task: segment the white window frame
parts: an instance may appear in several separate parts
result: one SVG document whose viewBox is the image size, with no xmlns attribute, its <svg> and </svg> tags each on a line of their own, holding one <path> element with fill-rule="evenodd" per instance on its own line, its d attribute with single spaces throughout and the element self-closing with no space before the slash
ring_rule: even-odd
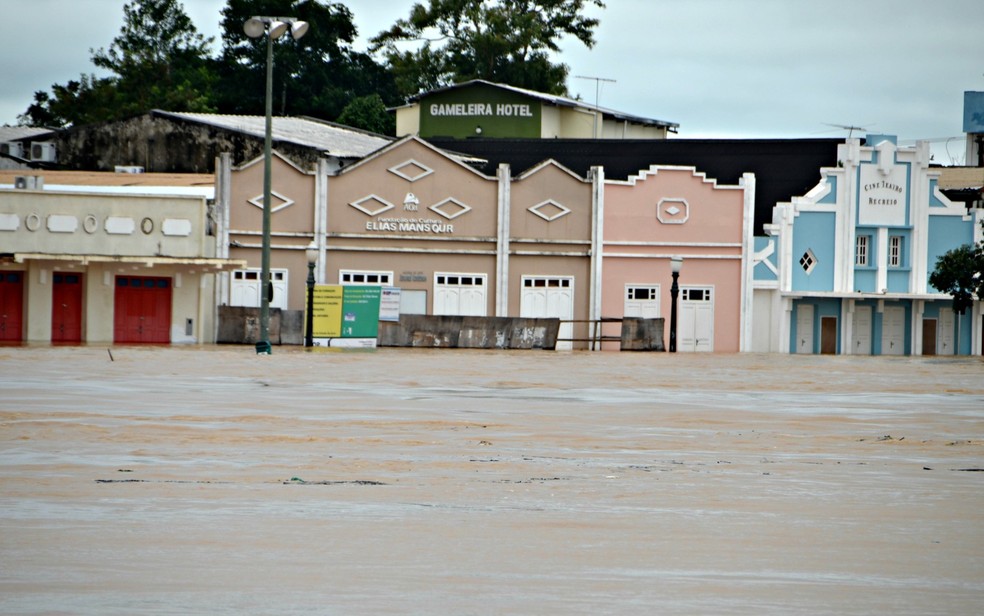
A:
<svg viewBox="0 0 984 616">
<path fill-rule="evenodd" d="M 661 314 L 661 285 L 646 283 L 625 283 L 625 292 L 623 298 L 623 317 L 638 318 L 659 318 Z M 646 317 L 647 313 L 652 317 Z"/>
<path fill-rule="evenodd" d="M 390 271 L 352 270 L 344 270 L 339 270 L 339 281 L 342 286 L 351 285 L 382 286 L 393 286 L 394 272 Z"/>
<path fill-rule="evenodd" d="M 259 286 L 262 268 L 244 268 L 230 271 L 229 306 L 260 307 L 261 298 Z M 288 309 L 287 302 L 289 285 L 289 270 L 282 268 L 270 268 L 271 281 L 274 285 L 274 291 L 273 300 L 268 304 L 272 308 Z M 236 300 L 237 295 L 236 286 L 252 286 L 254 283 L 257 287 L 255 305 Z M 278 287 L 283 289 L 282 293 L 277 291 Z"/>
<path fill-rule="evenodd" d="M 523 288 L 572 288 L 574 279 L 572 277 L 560 276 L 556 277 L 546 276 L 523 276 L 522 283 Z"/>
<path fill-rule="evenodd" d="M 714 287 L 712 286 L 705 287 L 689 286 L 685 286 L 680 288 L 681 296 L 681 301 L 696 302 L 712 302 L 713 300 Z"/>
<path fill-rule="evenodd" d="M 889 238 L 889 254 L 888 263 L 889 267 L 898 268 L 903 266 L 903 236 L 899 235 L 891 235 Z"/>
<path fill-rule="evenodd" d="M 870 236 L 866 235 L 857 235 L 856 239 L 855 262 L 855 266 L 864 267 L 869 266 L 869 254 Z"/>
</svg>

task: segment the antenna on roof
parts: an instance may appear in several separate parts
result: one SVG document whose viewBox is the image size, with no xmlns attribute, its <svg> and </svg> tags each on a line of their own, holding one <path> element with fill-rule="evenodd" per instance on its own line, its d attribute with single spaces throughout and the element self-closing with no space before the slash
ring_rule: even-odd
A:
<svg viewBox="0 0 984 616">
<path fill-rule="evenodd" d="M 600 99 L 600 83 L 603 82 L 616 83 L 616 80 L 602 77 L 584 76 L 576 76 L 574 77 L 579 79 L 594 80 L 596 83 L 596 97 L 595 101 L 596 113 L 593 132 L 593 138 L 597 139 L 598 135 L 598 119 L 600 115 L 599 101 Z"/>
<path fill-rule="evenodd" d="M 849 131 L 848 138 L 851 138 L 855 130 L 867 132 L 869 129 L 865 127 L 852 125 L 844 125 L 840 124 L 824 123 L 825 125 Z"/>
</svg>

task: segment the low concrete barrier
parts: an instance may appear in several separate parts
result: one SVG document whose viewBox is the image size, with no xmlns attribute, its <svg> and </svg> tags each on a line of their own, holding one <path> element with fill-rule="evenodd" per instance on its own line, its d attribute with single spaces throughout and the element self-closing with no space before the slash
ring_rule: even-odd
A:
<svg viewBox="0 0 984 616">
<path fill-rule="evenodd" d="M 378 345 L 389 347 L 472 348 L 525 349 L 555 349 L 559 328 L 559 319 L 546 318 L 542 319 L 525 318 L 428 315 L 402 315 L 399 322 L 380 322 Z"/>
<path fill-rule="evenodd" d="M 259 341 L 260 308 L 254 307 L 220 306 L 218 313 L 217 343 L 244 344 L 254 344 Z M 271 344 L 303 344 L 303 312 L 298 310 L 282 310 L 278 308 L 270 308 L 270 316 L 268 330 Z"/>
<path fill-rule="evenodd" d="M 561 320 L 553 318 L 487 317 L 434 315 L 402 315 L 399 322 L 380 321 L 377 346 L 388 347 L 510 349 L 537 349 L 552 350 L 556 347 Z M 242 344 L 256 344 L 259 340 L 259 308 L 219 306 L 217 343 Z M 628 351 L 664 351 L 664 319 L 626 318 L 621 319 L 620 349 Z M 303 311 L 270 308 L 269 341 L 274 345 L 303 345 Z"/>
<path fill-rule="evenodd" d="M 649 319 L 628 317 L 623 317 L 622 321 L 620 347 L 624 351 L 665 351 L 663 336 L 664 328 L 664 318 Z"/>
</svg>

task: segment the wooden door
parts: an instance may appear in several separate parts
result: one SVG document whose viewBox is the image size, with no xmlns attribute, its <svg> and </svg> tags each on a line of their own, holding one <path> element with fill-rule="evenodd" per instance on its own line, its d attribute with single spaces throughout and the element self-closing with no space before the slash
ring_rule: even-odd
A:
<svg viewBox="0 0 984 616">
<path fill-rule="evenodd" d="M 170 343 L 171 304 L 172 292 L 169 278 L 126 276 L 117 276 L 114 303 L 114 342 L 119 343 Z"/>
<path fill-rule="evenodd" d="M 821 354 L 837 354 L 837 317 L 821 316 L 820 350 Z"/>
<path fill-rule="evenodd" d="M 23 310 L 23 291 L 24 271 L 0 271 L 0 342 L 22 342 Z"/>
<path fill-rule="evenodd" d="M 937 355 L 937 319 L 923 318 L 922 341 L 922 355 Z"/>
<path fill-rule="evenodd" d="M 83 292 L 82 275 L 78 273 L 70 273 L 54 272 L 53 277 L 52 308 L 51 341 L 55 343 L 79 343 L 82 339 L 82 302 Z"/>
</svg>

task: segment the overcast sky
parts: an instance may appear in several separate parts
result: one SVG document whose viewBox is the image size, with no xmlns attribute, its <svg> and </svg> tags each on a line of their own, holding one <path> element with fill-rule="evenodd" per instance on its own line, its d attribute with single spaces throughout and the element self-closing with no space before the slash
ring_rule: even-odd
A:
<svg viewBox="0 0 984 616">
<path fill-rule="evenodd" d="M 607 0 L 607 8 L 590 11 L 601 19 L 595 48 L 588 50 L 578 41 L 566 41 L 560 60 L 570 66 L 569 91 L 590 103 L 596 100 L 596 81 L 573 76 L 602 77 L 616 82 L 601 82 L 600 105 L 628 113 L 678 123 L 680 137 L 842 137 L 849 131 L 831 125 L 860 126 L 874 132 L 897 135 L 904 144 L 919 139 L 932 139 L 937 163 L 963 162 L 962 107 L 965 90 L 984 91 L 984 0 Z M 4 16 L 0 23 L 0 124 L 13 124 L 30 103 L 34 92 L 94 71 L 90 48 L 108 47 L 121 28 L 125 0 L 0 0 Z M 365 40 L 408 14 L 414 0 L 340 0 L 352 10 L 361 38 L 355 47 L 365 51 Z M 226 0 L 183 0 L 185 9 L 201 33 L 219 38 L 220 11 Z"/>
</svg>

